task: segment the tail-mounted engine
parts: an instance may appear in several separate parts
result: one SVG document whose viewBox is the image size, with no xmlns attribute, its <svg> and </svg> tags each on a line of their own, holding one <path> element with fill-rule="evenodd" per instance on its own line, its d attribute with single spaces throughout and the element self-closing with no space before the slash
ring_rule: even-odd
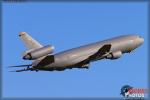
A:
<svg viewBox="0 0 150 100">
<path fill-rule="evenodd" d="M 48 45 L 34 50 L 28 51 L 24 53 L 23 58 L 25 60 L 34 60 L 41 57 L 45 56 L 51 53 L 53 53 L 54 49 L 54 46 Z"/>
</svg>

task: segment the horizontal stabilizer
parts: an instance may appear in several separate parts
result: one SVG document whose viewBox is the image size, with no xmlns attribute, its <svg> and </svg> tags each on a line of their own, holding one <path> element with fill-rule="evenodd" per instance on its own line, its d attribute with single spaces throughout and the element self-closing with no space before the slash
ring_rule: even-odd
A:
<svg viewBox="0 0 150 100">
<path fill-rule="evenodd" d="M 8 68 L 15 67 L 24 67 L 33 66 L 31 64 L 29 65 L 22 65 L 12 66 L 8 66 Z"/>
<path fill-rule="evenodd" d="M 11 71 L 9 72 L 18 72 L 29 71 L 33 71 L 37 69 L 31 68 L 25 68 L 23 69 Z"/>
</svg>

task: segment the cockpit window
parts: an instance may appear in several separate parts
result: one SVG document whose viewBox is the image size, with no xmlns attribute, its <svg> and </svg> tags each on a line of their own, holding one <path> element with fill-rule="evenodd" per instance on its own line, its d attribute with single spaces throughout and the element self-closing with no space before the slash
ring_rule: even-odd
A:
<svg viewBox="0 0 150 100">
<path fill-rule="evenodd" d="M 137 37 L 141 38 L 143 37 L 139 36 Z"/>
</svg>

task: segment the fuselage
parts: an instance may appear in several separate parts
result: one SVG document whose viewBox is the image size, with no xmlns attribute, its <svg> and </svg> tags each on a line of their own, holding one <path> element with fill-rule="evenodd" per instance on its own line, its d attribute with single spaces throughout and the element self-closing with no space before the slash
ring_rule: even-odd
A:
<svg viewBox="0 0 150 100">
<path fill-rule="evenodd" d="M 73 67 L 74 67 L 74 65 L 86 59 L 90 56 L 95 53 L 103 46 L 107 44 L 111 44 L 111 47 L 110 52 L 119 52 L 123 53 L 121 54 L 130 52 L 139 46 L 143 43 L 144 39 L 139 36 L 135 35 L 124 35 L 126 36 L 121 36 L 110 39 L 109 39 L 102 41 L 86 45 L 71 49 L 58 53 L 57 52 L 54 56 L 54 62 L 52 63 L 47 64 L 49 65 L 42 66 L 42 69 L 46 69 L 46 70 L 48 69 L 60 67 L 58 68 Z M 94 59 L 97 60 L 99 59 Z M 36 64 L 36 61 L 35 62 Z"/>
</svg>

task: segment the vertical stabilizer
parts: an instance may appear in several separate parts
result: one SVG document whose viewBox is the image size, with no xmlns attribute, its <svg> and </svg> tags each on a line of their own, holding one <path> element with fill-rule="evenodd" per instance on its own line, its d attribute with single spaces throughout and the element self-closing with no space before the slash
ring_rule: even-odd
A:
<svg viewBox="0 0 150 100">
<path fill-rule="evenodd" d="M 21 38 L 28 50 L 31 50 L 36 49 L 42 47 L 43 47 L 43 46 L 29 35 L 25 32 L 21 32 L 20 34 L 19 32 L 19 37 Z"/>
</svg>

